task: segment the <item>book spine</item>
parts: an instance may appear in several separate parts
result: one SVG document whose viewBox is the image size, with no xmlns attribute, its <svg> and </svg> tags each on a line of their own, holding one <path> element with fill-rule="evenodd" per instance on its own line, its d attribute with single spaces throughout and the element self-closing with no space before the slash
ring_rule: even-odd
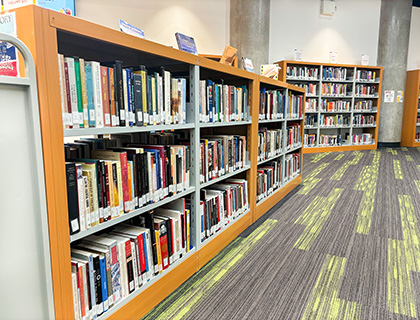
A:
<svg viewBox="0 0 420 320">
<path fill-rule="evenodd" d="M 115 71 L 114 69 L 115 75 L 115 89 L 117 93 L 118 106 L 119 124 L 121 126 L 126 126 L 126 118 L 124 100 L 124 93 L 123 74 L 122 61 L 117 60 L 116 62 L 115 60 Z"/>
<path fill-rule="evenodd" d="M 75 76 L 76 86 L 77 102 L 77 106 L 79 121 L 79 127 L 83 128 L 84 126 L 84 119 L 83 106 L 82 95 L 81 82 L 80 65 L 79 58 L 75 57 L 74 60 L 74 66 Z"/>
<path fill-rule="evenodd" d="M 103 107 L 102 103 L 101 80 L 101 73 L 100 66 L 98 62 L 92 62 L 92 71 L 93 87 L 93 91 L 95 107 L 95 123 L 97 128 L 103 128 L 104 126 Z"/>
<path fill-rule="evenodd" d="M 109 96 L 109 102 L 111 118 L 111 126 L 114 127 L 118 125 L 119 125 L 119 120 L 117 120 L 116 106 L 115 101 L 115 90 L 114 73 L 114 69 L 113 67 L 109 67 L 108 69 L 107 67 L 108 88 Z"/>
<path fill-rule="evenodd" d="M 111 115 L 109 101 L 109 94 L 108 73 L 108 68 L 104 66 L 100 66 L 101 78 L 101 88 L 102 96 L 103 114 L 104 120 L 103 118 L 104 126 L 106 127 L 110 127 L 111 125 Z"/>
<path fill-rule="evenodd" d="M 85 214 L 86 210 L 85 203 L 85 198 L 84 181 L 82 171 L 82 165 L 80 164 L 76 164 L 77 187 L 78 195 L 79 220 L 80 222 L 80 231 L 82 231 L 86 230 L 86 223 Z"/>
<path fill-rule="evenodd" d="M 87 97 L 86 79 L 85 68 L 85 63 L 84 59 L 80 58 L 79 59 L 80 74 L 81 82 L 82 101 L 83 113 L 83 120 L 84 128 L 88 128 L 89 126 L 88 106 Z"/>
<path fill-rule="evenodd" d="M 142 79 L 141 75 L 137 74 L 133 74 L 133 88 L 134 102 L 136 113 L 136 126 L 143 126 L 143 107 L 142 86 Z"/>
<path fill-rule="evenodd" d="M 69 220 L 70 232 L 70 236 L 80 231 L 79 222 L 78 194 L 77 187 L 77 177 L 76 168 L 74 163 L 66 164 L 66 177 L 67 187 L 68 209 Z"/>
</svg>

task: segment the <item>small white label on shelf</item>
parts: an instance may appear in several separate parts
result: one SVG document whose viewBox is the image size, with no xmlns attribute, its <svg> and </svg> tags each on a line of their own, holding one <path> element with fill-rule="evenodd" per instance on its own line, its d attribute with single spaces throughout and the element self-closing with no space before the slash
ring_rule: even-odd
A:
<svg viewBox="0 0 420 320">
<path fill-rule="evenodd" d="M 369 64 L 369 55 L 362 54 L 361 60 L 361 64 L 364 66 L 368 66 Z"/>
<path fill-rule="evenodd" d="M 106 113 L 105 116 L 105 125 L 110 125 L 111 123 L 111 121 L 110 114 Z"/>
<path fill-rule="evenodd" d="M 79 230 L 79 226 L 78 219 L 75 219 L 71 221 L 72 231 L 75 232 Z"/>
<path fill-rule="evenodd" d="M 121 120 L 125 120 L 126 119 L 125 116 L 125 110 L 120 110 L 120 118 Z"/>
</svg>

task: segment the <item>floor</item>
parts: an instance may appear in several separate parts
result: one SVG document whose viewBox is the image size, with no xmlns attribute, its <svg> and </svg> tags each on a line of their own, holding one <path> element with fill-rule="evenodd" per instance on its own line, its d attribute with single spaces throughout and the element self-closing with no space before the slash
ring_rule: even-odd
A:
<svg viewBox="0 0 420 320">
<path fill-rule="evenodd" d="M 420 191 L 420 148 L 398 148 L 356 152 L 326 153 L 304 156 L 302 185 L 257 222 L 245 231 L 204 267 L 149 313 L 144 319 L 379 319 L 420 319 Z"/>
</svg>

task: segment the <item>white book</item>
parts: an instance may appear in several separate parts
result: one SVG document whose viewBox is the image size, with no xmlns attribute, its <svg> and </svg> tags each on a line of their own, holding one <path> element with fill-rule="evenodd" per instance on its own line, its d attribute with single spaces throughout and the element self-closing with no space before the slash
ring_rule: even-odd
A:
<svg viewBox="0 0 420 320">
<path fill-rule="evenodd" d="M 163 72 L 163 76 L 164 104 L 164 114 L 165 124 L 170 124 L 172 123 L 171 118 L 171 75 L 169 71 L 165 71 Z"/>
<path fill-rule="evenodd" d="M 73 124 L 77 126 L 81 123 L 80 121 L 80 117 L 78 109 L 77 84 L 76 86 L 76 82 L 75 71 L 74 59 L 70 57 L 64 57 L 64 62 L 67 63 L 68 71 L 69 84 L 70 96 L 72 115 Z"/>
<path fill-rule="evenodd" d="M 157 124 L 164 124 L 165 122 L 164 106 L 163 87 L 163 80 L 162 76 L 158 75 L 157 74 L 158 94 L 158 113 Z"/>
<path fill-rule="evenodd" d="M 88 178 L 85 176 L 83 176 L 83 183 L 84 191 L 85 197 L 84 195 L 85 207 L 85 213 L 86 229 L 89 229 L 91 226 L 91 212 L 89 195 Z"/>
</svg>

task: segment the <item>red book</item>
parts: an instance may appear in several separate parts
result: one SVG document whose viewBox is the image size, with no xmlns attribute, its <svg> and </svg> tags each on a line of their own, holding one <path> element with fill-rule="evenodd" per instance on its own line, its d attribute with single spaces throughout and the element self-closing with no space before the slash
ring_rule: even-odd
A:
<svg viewBox="0 0 420 320">
<path fill-rule="evenodd" d="M 114 73 L 114 68 L 108 68 L 108 77 L 109 97 L 109 102 L 111 117 L 111 126 L 116 126 L 119 121 L 119 119 L 117 122 L 116 114 L 115 95 Z"/>
<path fill-rule="evenodd" d="M 71 115 L 72 114 L 71 101 L 70 92 L 69 79 L 68 66 L 67 62 L 64 62 L 64 67 L 65 75 L 64 73 L 65 78 L 66 92 L 66 97 L 68 109 L 68 113 Z M 69 124 L 69 128 L 71 128 L 74 126 L 70 125 Z"/>
<path fill-rule="evenodd" d="M 111 120 L 110 103 L 109 96 L 110 96 L 109 92 L 108 75 L 108 68 L 103 66 L 100 67 L 101 73 L 101 78 L 102 100 L 103 106 L 104 126 L 106 127 L 110 127 L 111 125 Z"/>
</svg>

